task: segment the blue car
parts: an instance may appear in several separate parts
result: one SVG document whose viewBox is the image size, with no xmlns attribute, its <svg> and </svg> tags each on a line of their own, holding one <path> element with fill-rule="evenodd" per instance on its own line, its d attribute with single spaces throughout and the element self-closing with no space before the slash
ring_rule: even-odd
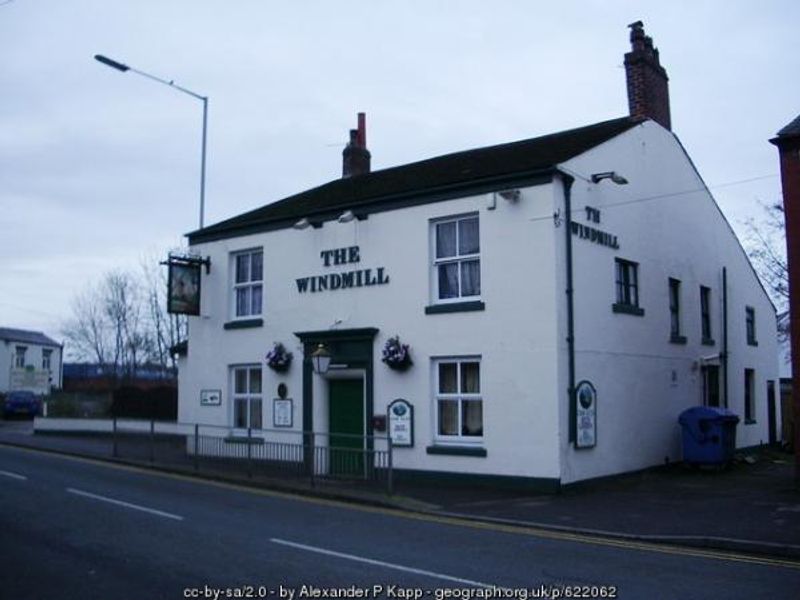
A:
<svg viewBox="0 0 800 600">
<path fill-rule="evenodd" d="M 4 417 L 23 415 L 33 417 L 39 414 L 42 406 L 41 399 L 32 392 L 28 391 L 13 391 L 8 393 L 5 399 L 3 410 Z"/>
</svg>

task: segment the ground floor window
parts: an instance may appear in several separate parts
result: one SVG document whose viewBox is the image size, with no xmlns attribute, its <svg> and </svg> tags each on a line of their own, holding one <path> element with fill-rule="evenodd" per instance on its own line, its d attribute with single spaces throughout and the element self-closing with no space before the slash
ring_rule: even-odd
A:
<svg viewBox="0 0 800 600">
<path fill-rule="evenodd" d="M 480 359 L 475 357 L 463 358 L 441 359 L 434 361 L 435 391 L 436 438 L 441 441 L 480 441 L 483 436 L 483 401 L 480 385 Z"/>
<path fill-rule="evenodd" d="M 720 407 L 719 374 L 719 367 L 715 365 L 707 365 L 702 368 L 703 383 L 704 401 L 705 406 L 714 407 Z"/>
<path fill-rule="evenodd" d="M 262 429 L 262 386 L 261 367 L 257 365 L 245 365 L 243 366 L 232 367 L 233 407 L 233 427 Z"/>
<path fill-rule="evenodd" d="M 745 423 L 751 423 L 755 422 L 755 371 L 752 369 L 744 369 L 744 409 Z"/>
</svg>

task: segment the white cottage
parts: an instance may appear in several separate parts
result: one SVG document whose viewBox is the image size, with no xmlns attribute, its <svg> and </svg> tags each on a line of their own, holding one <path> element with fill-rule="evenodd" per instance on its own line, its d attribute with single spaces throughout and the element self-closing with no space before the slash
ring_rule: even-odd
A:
<svg viewBox="0 0 800 600">
<path fill-rule="evenodd" d="M 681 460 L 680 412 L 695 405 L 725 406 L 740 416 L 736 446 L 747 447 L 779 439 L 775 389 L 778 379 L 775 311 L 734 234 L 670 126 L 666 76 L 651 42 L 638 22 L 631 27 L 632 51 L 626 57 L 631 115 L 551 135 L 447 155 L 379 171 L 370 171 L 363 114 L 346 150 L 342 178 L 189 234 L 191 252 L 211 263 L 202 273 L 199 315 L 191 318 L 179 372 L 179 421 L 223 426 L 233 435 L 251 428 L 339 435 L 370 436 L 395 428 L 394 468 L 401 474 L 512 482 L 549 487 Z M 288 369 L 265 358 L 278 342 L 295 356 Z M 325 373 L 314 371 L 310 356 L 321 347 L 331 360 Z M 373 440 L 354 436 L 355 445 L 371 445 Z M 387 352 L 398 357 L 394 366 L 382 360 Z M 402 359 L 406 343 L 411 363 Z"/>
<path fill-rule="evenodd" d="M 54 389 L 62 386 L 63 367 L 62 362 L 63 346 L 41 332 L 12 328 L 0 327 L 0 393 L 20 390 L 31 391 L 37 394 L 48 394 Z"/>
</svg>

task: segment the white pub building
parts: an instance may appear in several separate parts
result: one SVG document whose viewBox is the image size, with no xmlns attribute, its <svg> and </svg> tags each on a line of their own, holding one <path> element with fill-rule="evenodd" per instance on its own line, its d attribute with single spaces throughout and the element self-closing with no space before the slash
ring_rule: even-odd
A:
<svg viewBox="0 0 800 600">
<path fill-rule="evenodd" d="M 651 41 L 638 22 L 631 26 L 631 51 L 625 57 L 631 115 L 541 137 L 456 153 L 371 172 L 363 113 L 344 153 L 343 177 L 189 234 L 191 254 L 208 259 L 200 277 L 199 303 L 179 365 L 179 421 L 224 426 L 232 437 L 252 429 L 355 435 L 356 444 L 373 444 L 369 436 L 396 435 L 393 464 L 399 476 L 462 477 L 474 482 L 510 483 L 549 489 L 579 481 L 681 460 L 680 412 L 696 405 L 724 406 L 738 415 L 737 448 L 778 440 L 776 312 L 735 235 L 670 125 L 667 77 Z M 311 358 L 315 353 L 330 364 L 315 370 Z"/>
</svg>

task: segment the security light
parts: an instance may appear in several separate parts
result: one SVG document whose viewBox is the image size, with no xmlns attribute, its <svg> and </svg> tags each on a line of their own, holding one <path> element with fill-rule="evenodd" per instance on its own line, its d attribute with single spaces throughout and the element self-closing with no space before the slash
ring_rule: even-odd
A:
<svg viewBox="0 0 800 600">
<path fill-rule="evenodd" d="M 306 229 L 307 228 L 311 226 L 311 225 L 310 221 L 306 218 L 304 217 L 297 221 L 293 226 L 293 228 L 300 230 Z"/>
<path fill-rule="evenodd" d="M 605 179 L 610 179 L 614 183 L 618 185 L 623 185 L 628 184 L 628 180 L 614 171 L 606 172 L 591 174 L 591 180 L 593 183 L 597 183 Z"/>
</svg>

